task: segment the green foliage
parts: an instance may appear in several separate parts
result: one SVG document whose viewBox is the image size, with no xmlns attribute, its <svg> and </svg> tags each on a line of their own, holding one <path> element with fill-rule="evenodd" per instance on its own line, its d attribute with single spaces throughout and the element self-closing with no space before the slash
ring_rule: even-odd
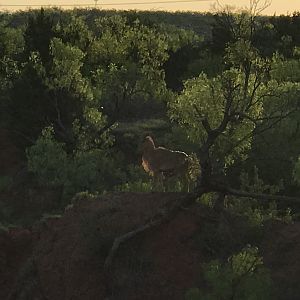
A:
<svg viewBox="0 0 300 300">
<path fill-rule="evenodd" d="M 284 57 L 277 54 L 273 56 L 273 67 L 271 72 L 272 78 L 273 78 L 281 82 L 291 81 L 292 82 L 300 82 L 300 61 L 299 57 L 295 56 L 295 57 L 288 60 L 287 61 Z M 295 55 L 297 51 L 295 48 Z"/>
<path fill-rule="evenodd" d="M 180 28 L 176 26 L 164 23 L 160 23 L 162 24 L 157 24 L 156 28 L 160 33 L 164 35 L 167 41 L 169 48 L 172 52 L 175 52 L 179 50 L 187 50 L 186 47 L 196 48 L 199 50 L 198 48 L 201 44 L 203 41 L 203 37 L 195 33 L 195 31 L 186 29 Z"/>
<path fill-rule="evenodd" d="M 129 192 L 149 192 L 154 191 L 154 186 L 153 181 L 144 171 L 141 166 L 138 167 L 133 165 L 129 165 L 127 169 L 126 180 L 126 182 L 119 185 L 114 188 L 116 191 Z"/>
<path fill-rule="evenodd" d="M 96 200 L 98 196 L 98 194 L 96 193 L 90 193 L 86 191 L 82 192 L 75 193 L 77 194 L 72 198 L 71 202 L 68 207 L 69 208 L 71 208 L 75 206 L 79 203 L 83 201 Z"/>
<path fill-rule="evenodd" d="M 139 180 L 132 182 L 128 182 L 116 187 L 115 189 L 116 191 L 127 192 L 150 192 L 154 191 L 153 188 L 153 182 L 149 180 L 147 181 L 146 182 L 140 179 L 141 180 Z"/>
<path fill-rule="evenodd" d="M 211 192 L 210 193 L 206 193 L 202 194 L 200 198 L 199 197 L 198 202 L 202 204 L 211 208 L 213 208 L 214 207 L 217 196 L 217 193 Z"/>
<path fill-rule="evenodd" d="M 197 77 L 186 81 L 183 92 L 177 97 L 169 102 L 169 115 L 172 120 L 184 128 L 188 137 L 193 141 L 198 143 L 206 149 L 206 157 L 210 156 L 212 160 L 219 163 L 224 172 L 237 161 L 241 161 L 246 159 L 253 144 L 253 137 L 269 129 L 298 109 L 297 100 L 299 96 L 299 84 L 292 82 L 282 82 L 270 79 L 270 71 L 273 66 L 270 59 L 261 56 L 258 49 L 253 46 L 252 39 L 255 28 L 255 16 L 250 12 L 239 15 L 226 14 L 230 29 L 233 40 L 226 46 L 223 60 L 226 69 L 220 74 L 210 79 L 204 72 Z"/>
<path fill-rule="evenodd" d="M 212 210 L 213 204 L 216 200 L 217 195 L 211 194 L 207 197 L 203 197 L 197 201 L 209 207 L 207 213 L 209 222 L 204 222 L 199 232 L 195 236 L 195 241 L 199 251 L 211 259 L 221 258 L 224 259 L 231 255 L 246 244 L 259 245 L 262 240 L 264 231 L 262 226 L 259 227 L 251 225 L 248 220 L 244 215 L 240 216 L 236 214 L 230 213 L 226 210 L 216 217 L 215 210 Z M 207 199 L 208 203 L 204 202 Z"/>
<path fill-rule="evenodd" d="M 84 72 L 85 68 L 87 49 L 81 50 L 82 42 L 91 40 L 91 35 L 81 18 L 72 17 L 69 26 L 62 28 L 58 25 L 54 27 L 54 21 L 43 10 L 37 16 L 30 18 L 24 34 L 26 45 L 25 50 L 26 56 L 18 77 L 11 89 L 11 98 L 9 104 L 9 111 L 12 116 L 11 125 L 29 139 L 34 141 L 42 129 L 47 126 L 53 126 L 56 134 L 63 142 L 67 143 L 67 151 L 73 150 L 75 144 L 73 123 L 84 132 L 94 136 L 105 126 L 105 118 L 102 112 L 101 104 L 95 100 L 94 90 L 91 86 L 90 78 L 85 76 Z M 75 33 L 82 29 L 78 37 Z M 92 74 L 90 69 L 88 75 Z M 41 31 L 45 31 L 43 36 Z"/>
<path fill-rule="evenodd" d="M 278 51 L 286 57 L 291 57 L 293 47 L 299 45 L 299 38 L 297 33 L 299 30 L 299 13 L 295 13 L 292 15 L 285 15 L 269 17 L 264 16 L 260 16 L 256 13 L 260 10 L 259 6 L 264 3 L 262 2 L 250 2 L 251 9 L 247 11 L 243 10 L 235 10 L 226 8 L 221 12 L 214 15 L 214 21 L 212 24 L 212 50 L 216 53 L 222 54 L 228 44 L 236 41 L 240 38 L 245 39 L 249 39 L 254 46 L 259 49 L 260 53 L 264 56 L 271 57 L 274 53 Z"/>
<path fill-rule="evenodd" d="M 187 78 L 191 78 L 196 77 L 202 72 L 206 74 L 209 78 L 214 77 L 215 77 L 219 74 L 224 70 L 223 62 L 223 58 L 220 56 L 214 54 L 209 51 L 203 51 L 200 58 L 194 60 L 188 65 L 186 73 L 185 73 Z"/>
<path fill-rule="evenodd" d="M 93 150 L 81 152 L 81 150 L 75 154 L 70 165 L 69 170 L 69 179 L 65 182 L 66 190 L 69 194 L 73 195 L 78 192 L 82 191 L 97 192 L 103 192 L 106 190 L 112 190 L 113 186 L 119 184 L 124 179 L 124 174 L 120 167 L 118 166 L 119 162 L 116 157 L 110 157 L 110 153 L 99 149 L 91 149 Z"/>
<path fill-rule="evenodd" d="M 272 185 L 277 185 L 279 177 L 280 178 L 286 192 L 295 185 L 293 178 L 293 172 L 295 164 L 299 155 L 300 140 L 298 134 L 298 125 L 299 113 L 295 113 L 279 123 L 267 132 L 255 138 L 253 146 L 247 162 L 247 165 L 250 171 L 255 164 L 260 170 L 260 175 L 265 182 Z"/>
<path fill-rule="evenodd" d="M 84 17 L 74 16 L 76 15 L 72 14 L 65 17 L 66 18 L 61 18 L 57 25 L 55 29 L 58 35 L 62 40 L 63 42 L 74 46 L 78 48 L 83 52 L 86 52 L 93 38 L 93 35 L 88 26 L 86 22 Z"/>
<path fill-rule="evenodd" d="M 199 160 L 196 154 L 197 153 L 192 153 L 190 154 L 189 155 L 189 164 L 188 173 L 188 177 L 191 182 L 191 183 L 195 183 L 198 178 L 200 177 L 201 173 L 201 168 Z"/>
<path fill-rule="evenodd" d="M 270 18 L 270 22 L 274 29 L 274 36 L 272 42 L 275 46 L 278 51 L 286 57 L 291 57 L 292 55 L 294 46 L 300 46 L 299 34 L 298 36 L 300 21 L 299 23 L 300 16 L 299 12 L 295 12 L 291 15 L 282 15 L 278 17 L 274 16 Z"/>
<path fill-rule="evenodd" d="M 167 60 L 164 64 L 165 76 L 166 83 L 168 87 L 173 89 L 173 90 L 177 91 L 182 89 L 182 81 L 188 78 L 192 77 L 190 67 L 196 59 L 200 56 L 202 51 L 201 47 L 203 44 L 203 37 L 198 35 L 194 31 L 178 28 L 178 27 L 166 24 L 160 24 L 156 26 L 160 33 L 164 35 L 167 42 L 169 51 L 168 52 L 169 56 Z M 199 73 L 199 69 L 195 70 L 197 76 Z"/>
<path fill-rule="evenodd" d="M 22 32 L 20 28 L 13 28 L 9 26 L 6 22 L 0 22 L 0 56 L 1 60 L 6 57 L 8 58 L 8 57 L 12 59 L 16 59 L 20 58 L 18 56 L 22 53 L 24 46 L 24 40 L 22 34 Z"/>
<path fill-rule="evenodd" d="M 27 25 L 24 34 L 25 47 L 24 52 L 25 59 L 31 55 L 31 52 L 38 52 L 44 65 L 48 65 L 51 61 L 50 48 L 51 39 L 55 36 L 54 24 L 53 17 L 47 12 L 42 7 L 40 11 L 35 11 L 34 14 L 28 17 Z"/>
<path fill-rule="evenodd" d="M 270 299 L 274 299 L 273 286 L 268 270 L 263 265 L 263 259 L 259 256 L 258 249 L 253 247 L 246 247 L 238 253 L 229 257 L 228 262 L 222 263 L 216 260 L 211 262 L 204 267 L 204 276 L 209 288 L 209 292 L 203 292 L 202 290 L 195 288 L 188 291 L 185 299 L 190 300 L 235 300 L 254 300 L 261 299 L 265 300 Z"/>
<path fill-rule="evenodd" d="M 255 166 L 253 170 L 253 177 L 251 181 L 249 177 L 248 173 L 242 172 L 240 176 L 241 186 L 245 191 L 248 191 L 254 193 L 266 193 L 275 194 L 279 192 L 281 190 L 282 186 L 282 182 L 280 181 L 277 186 L 273 185 L 264 184 L 263 180 L 259 177 L 259 171 L 257 167 Z"/>
<path fill-rule="evenodd" d="M 287 116 L 272 126 L 270 120 L 263 121 L 262 126 L 269 129 L 254 138 L 251 154 L 247 163 L 251 169 L 253 165 L 257 165 L 264 181 L 270 184 L 278 184 L 278 173 L 284 184 L 286 192 L 293 187 L 294 184 L 292 176 L 294 165 L 299 155 L 299 151 L 300 141 L 298 133 L 299 127 L 299 113 L 297 107 L 300 89 L 299 85 L 300 79 L 298 72 L 299 64 L 297 59 L 292 59 L 286 60 L 281 56 L 275 55 L 272 60 L 272 68 L 270 74 L 272 78 L 274 89 L 278 91 L 277 97 L 267 97 L 264 106 L 264 116 L 276 116 L 286 114 Z"/>
<path fill-rule="evenodd" d="M 46 127 L 42 132 L 41 136 L 37 140 L 36 144 L 27 149 L 28 169 L 32 172 L 36 174 L 41 184 L 53 186 L 62 185 L 67 178 L 68 161 L 67 154 L 62 143 L 57 142 L 54 137 L 54 132 L 53 127 Z"/>
<path fill-rule="evenodd" d="M 279 221 L 287 223 L 292 223 L 293 217 L 290 208 L 278 208 L 276 202 L 266 203 L 260 201 L 252 198 L 242 198 L 231 196 L 225 196 L 225 209 L 217 219 L 213 222 L 206 222 L 203 226 L 197 237 L 197 243 L 202 252 L 212 257 L 224 257 L 224 255 L 229 255 L 234 251 L 247 243 L 254 245 L 259 245 L 264 236 L 266 225 L 268 221 Z M 277 186 L 265 184 L 259 176 L 257 168 L 254 168 L 253 175 L 249 175 L 243 172 L 240 179 L 241 190 L 251 193 L 258 194 L 266 193 L 273 194 L 279 192 L 282 187 L 280 183 Z M 219 195 L 216 193 L 206 193 L 197 201 L 211 208 L 214 207 Z"/>
<path fill-rule="evenodd" d="M 118 160 L 109 157 L 109 153 L 99 149 L 92 149 L 85 151 L 79 150 L 72 154 L 67 154 L 65 150 L 65 144 L 55 141 L 53 128 L 49 127 L 43 130 L 42 134 L 34 145 L 27 149 L 28 169 L 36 175 L 40 183 L 47 186 L 59 186 L 63 187 L 64 196 L 69 199 L 76 193 L 81 191 L 102 192 L 108 189 L 112 189 L 112 187 L 120 182 L 124 176 L 121 170 L 117 166 Z"/>
<path fill-rule="evenodd" d="M 162 181 L 164 182 L 159 182 L 155 181 L 153 177 L 146 173 L 141 166 L 138 167 L 133 165 L 129 165 L 127 169 L 126 182 L 122 183 L 122 184 L 115 187 L 114 190 L 118 191 L 127 192 L 153 192 L 157 191 L 162 192 L 186 192 L 187 190 L 186 184 L 183 180 L 176 178 L 167 178 Z M 199 168 L 195 171 L 191 169 L 191 177 L 195 175 L 195 172 L 199 172 Z M 190 187 L 190 192 L 193 187 L 191 182 Z"/>
<path fill-rule="evenodd" d="M 207 136 L 207 132 L 201 123 L 201 119 L 207 119 L 212 129 L 218 128 L 222 122 L 227 96 L 228 86 L 235 87 L 232 106 L 238 111 L 242 110 L 245 103 L 243 96 L 243 84 L 245 77 L 243 73 L 236 69 L 232 69 L 224 72 L 222 75 L 215 78 L 209 79 L 205 74 L 201 74 L 199 77 L 189 80 L 185 84 L 185 89 L 181 95 L 174 101 L 169 104 L 170 110 L 169 112 L 171 119 L 179 123 L 186 131 L 187 136 L 193 141 L 203 144 Z M 237 157 L 242 157 L 251 148 L 251 137 L 244 139 L 244 137 L 249 135 L 254 130 L 254 123 L 248 119 L 241 122 L 231 122 L 228 126 L 215 142 L 214 146 L 214 150 L 218 157 L 225 157 L 227 164 L 231 164 Z M 255 119 L 261 116 L 262 112 L 262 103 L 256 100 L 255 103 L 249 112 L 249 118 Z M 250 85 L 254 85 L 255 80 L 254 77 L 250 80 Z M 249 94 L 251 89 L 249 88 Z"/>
<path fill-rule="evenodd" d="M 262 205 L 258 200 L 250 198 L 240 198 L 231 196 L 227 197 L 226 204 L 227 208 L 233 213 L 237 215 L 244 216 L 247 218 L 250 227 L 257 228 L 262 228 L 265 222 L 269 220 L 280 220 L 288 223 L 292 221 L 292 216 L 290 207 L 283 211 L 277 208 L 276 202 L 271 202 L 268 204 Z M 255 166 L 253 176 L 250 180 L 248 173 L 242 172 L 240 177 L 241 185 L 241 189 L 248 192 L 256 194 L 262 193 L 269 194 L 275 194 L 279 192 L 283 187 L 281 182 L 278 183 L 278 185 L 273 185 L 265 184 L 259 176 L 258 170 Z"/>
<path fill-rule="evenodd" d="M 75 87 L 74 93 L 75 93 L 81 96 L 85 94 L 87 88 L 83 78 L 80 72 L 80 70 L 83 64 L 82 60 L 84 57 L 84 53 L 78 48 L 64 43 L 58 38 L 51 39 L 50 50 L 53 57 L 52 68 L 50 72 L 51 76 L 48 84 L 50 88 L 59 90 L 60 89 L 72 90 L 73 87 Z"/>
<path fill-rule="evenodd" d="M 144 102 L 150 100 L 162 98 L 166 92 L 162 67 L 168 56 L 167 53 L 168 46 L 163 35 L 154 30 L 143 25 L 137 20 L 128 26 L 126 17 L 117 16 L 106 17 L 96 20 L 97 37 L 92 43 L 88 52 L 87 61 L 93 71 L 93 75 L 92 79 L 95 84 L 99 99 L 105 111 L 113 121 L 118 120 L 122 116 L 126 115 L 129 106 L 133 110 Z"/>
<path fill-rule="evenodd" d="M 7 110 L 7 106 L 9 99 L 9 90 L 12 85 L 14 80 L 18 77 L 19 73 L 20 63 L 20 56 L 23 50 L 24 46 L 24 40 L 22 34 L 21 28 L 13 28 L 8 25 L 8 21 L 0 21 L 0 113 L 1 125 L 6 125 L 8 121 Z"/>
</svg>

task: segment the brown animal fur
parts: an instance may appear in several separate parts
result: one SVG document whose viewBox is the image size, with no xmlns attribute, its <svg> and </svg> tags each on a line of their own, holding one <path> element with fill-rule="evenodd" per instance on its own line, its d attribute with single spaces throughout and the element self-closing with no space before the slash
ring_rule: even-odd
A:
<svg viewBox="0 0 300 300">
<path fill-rule="evenodd" d="M 153 140 L 149 135 L 145 139 L 143 146 L 142 163 L 144 170 L 152 176 L 153 176 L 155 180 L 162 181 L 167 177 L 179 176 L 180 177 L 186 179 L 188 178 L 189 164 L 189 157 L 186 153 L 179 151 L 175 151 L 167 149 L 163 147 L 156 147 Z"/>
</svg>

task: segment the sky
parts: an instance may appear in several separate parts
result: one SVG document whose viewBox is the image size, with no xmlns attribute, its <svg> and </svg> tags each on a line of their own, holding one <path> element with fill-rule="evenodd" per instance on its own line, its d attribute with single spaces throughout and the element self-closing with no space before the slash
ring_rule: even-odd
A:
<svg viewBox="0 0 300 300">
<path fill-rule="evenodd" d="M 212 11 L 212 6 L 215 2 L 215 0 L 190 0 L 193 2 L 184 2 L 188 0 L 97 0 L 97 8 L 110 9 L 126 9 L 149 10 L 162 10 L 175 11 L 177 10 L 202 12 L 207 11 Z M 33 5 L 41 5 L 48 6 L 46 5 L 57 6 L 70 5 L 68 8 L 71 8 L 71 5 L 89 5 L 91 7 L 95 6 L 95 0 L 0 0 L 0 10 L 23 10 Z M 265 14 L 271 15 L 275 14 L 277 15 L 291 13 L 295 11 L 300 11 L 300 0 L 272 0 L 272 4 L 262 13 Z M 233 5 L 237 7 L 245 7 L 249 6 L 249 0 L 218 0 L 223 5 Z M 23 6 L 8 6 L 6 5 L 25 5 Z M 135 4 L 129 5 L 125 4 L 130 2 Z M 139 3 L 144 3 L 147 2 L 147 4 L 136 4 Z M 161 2 L 159 3 L 152 3 L 154 2 Z M 261 0 L 262 3 L 265 0 Z"/>
</svg>

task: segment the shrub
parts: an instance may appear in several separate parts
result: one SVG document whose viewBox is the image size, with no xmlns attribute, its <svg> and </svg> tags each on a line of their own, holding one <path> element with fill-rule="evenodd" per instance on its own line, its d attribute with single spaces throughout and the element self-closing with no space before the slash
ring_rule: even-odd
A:
<svg viewBox="0 0 300 300">
<path fill-rule="evenodd" d="M 75 193 L 83 191 L 88 191 L 93 193 L 100 192 L 100 193 L 108 190 L 112 190 L 114 186 L 121 183 L 124 179 L 124 174 L 119 165 L 118 160 L 111 156 L 106 151 L 99 149 L 92 149 L 88 151 L 81 151 L 76 153 L 70 163 L 68 174 L 68 179 L 65 184 L 66 188 L 66 193 L 73 196 Z"/>
<path fill-rule="evenodd" d="M 64 198 L 70 199 L 78 192 L 84 191 L 95 192 L 103 192 L 106 190 L 112 190 L 114 186 L 124 181 L 124 175 L 119 166 L 119 160 L 109 156 L 109 150 L 97 149 L 76 150 L 69 155 L 64 149 L 65 145 L 55 140 L 54 135 L 54 131 L 52 127 L 45 128 L 35 144 L 27 149 L 28 169 L 35 174 L 40 184 L 48 186 L 62 187 Z"/>
<path fill-rule="evenodd" d="M 123 184 L 116 187 L 115 189 L 116 191 L 127 192 L 149 192 L 153 191 L 153 183 L 150 179 L 148 182 L 141 181 L 143 180 L 139 180 L 137 181 L 131 182 L 127 182 Z"/>
<path fill-rule="evenodd" d="M 153 180 L 144 171 L 140 166 L 129 165 L 127 168 L 126 177 L 126 182 L 119 185 L 114 188 L 115 191 L 128 192 L 150 192 L 154 190 Z"/>
<path fill-rule="evenodd" d="M 250 226 L 257 227 L 262 226 L 265 221 L 272 220 L 280 220 L 286 222 L 292 222 L 291 208 L 288 208 L 284 211 L 280 211 L 277 206 L 276 202 L 271 202 L 267 204 L 263 205 L 258 200 L 249 198 L 227 197 L 226 204 L 228 210 L 237 215 L 245 216 L 248 220 Z M 281 182 L 277 185 L 270 185 L 264 184 L 263 180 L 259 176 L 257 168 L 255 166 L 254 170 L 254 174 L 252 179 L 249 178 L 248 174 L 242 173 L 240 177 L 242 190 L 254 193 L 264 193 L 275 194 L 279 192 L 282 186 Z"/>
<path fill-rule="evenodd" d="M 261 299 L 266 300 L 271 299 L 275 299 L 272 290 L 273 285 L 268 270 L 263 265 L 263 259 L 259 256 L 257 248 L 248 246 L 238 253 L 229 257 L 228 262 L 222 263 L 216 259 L 204 266 L 204 276 L 209 288 L 209 292 L 205 292 L 197 288 L 190 289 L 186 294 L 186 300 L 254 300 Z"/>
<path fill-rule="evenodd" d="M 64 144 L 56 141 L 54 137 L 54 131 L 53 127 L 47 127 L 43 130 L 41 135 L 33 146 L 27 148 L 26 152 L 28 163 L 28 169 L 36 175 L 40 183 L 47 186 L 54 186 L 63 185 L 66 180 L 67 176 L 67 172 L 66 172 L 69 163 L 66 151 L 64 149 Z"/>
</svg>

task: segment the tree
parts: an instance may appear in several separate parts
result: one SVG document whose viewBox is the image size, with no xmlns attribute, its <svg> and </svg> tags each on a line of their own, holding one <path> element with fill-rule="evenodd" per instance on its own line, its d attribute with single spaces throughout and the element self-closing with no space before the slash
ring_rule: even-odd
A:
<svg viewBox="0 0 300 300">
<path fill-rule="evenodd" d="M 271 4 L 271 0 L 249 0 L 249 8 L 236 8 L 233 6 L 224 6 L 217 0 L 215 4 L 215 9 L 217 12 L 214 16 L 214 22 L 212 28 L 212 50 L 217 53 L 222 54 L 229 43 L 233 43 L 237 41 L 241 38 L 249 40 L 254 46 L 263 50 L 261 44 L 265 45 L 266 33 L 263 38 L 260 38 L 262 32 L 271 29 L 268 22 L 258 15 Z"/>
<path fill-rule="evenodd" d="M 98 100 L 104 108 L 104 112 L 108 115 L 110 124 L 114 124 L 121 116 L 126 116 L 126 112 L 129 113 L 129 108 L 134 111 L 138 107 L 142 107 L 146 101 L 162 98 L 166 94 L 166 90 L 164 78 L 163 64 L 166 60 L 168 56 L 167 51 L 168 45 L 164 36 L 156 31 L 141 24 L 137 20 L 131 25 L 127 25 L 127 19 L 118 15 L 110 17 L 106 17 L 96 20 L 97 37 L 93 42 L 87 54 L 87 59 L 93 74 L 93 82 L 98 92 Z"/>
<path fill-rule="evenodd" d="M 26 139 L 25 146 L 33 143 L 44 127 L 50 126 L 54 127 L 56 137 L 62 142 L 66 143 L 68 152 L 77 147 L 93 147 L 92 144 L 105 144 L 109 139 L 106 133 L 106 120 L 99 102 L 95 99 L 94 90 L 91 85 L 90 72 L 87 68 L 86 59 L 86 52 L 93 37 L 82 18 L 71 15 L 67 21 L 53 22 L 53 16 L 48 14 L 43 9 L 36 15 L 29 17 L 27 26 L 24 32 L 25 48 L 22 54 L 24 61 L 20 65 L 19 74 L 14 80 L 9 90 L 9 111 L 11 122 L 11 126 L 17 134 Z"/>
<path fill-rule="evenodd" d="M 43 186 L 49 186 L 53 188 L 59 188 L 63 197 L 62 208 L 77 192 L 87 191 L 95 193 L 102 192 L 108 189 L 112 189 L 113 186 L 121 183 L 124 175 L 118 166 L 118 159 L 109 153 L 106 148 L 78 149 L 71 153 L 67 153 L 65 144 L 57 141 L 54 135 L 54 131 L 53 127 L 47 127 L 43 129 L 41 134 L 35 143 L 26 149 L 28 170 L 32 172 L 36 177 L 37 181 Z"/>
<path fill-rule="evenodd" d="M 29 16 L 27 25 L 24 34 L 25 45 L 24 54 L 24 59 L 27 60 L 29 56 L 30 56 L 32 52 L 38 52 L 43 63 L 45 65 L 49 64 L 51 59 L 50 48 L 50 44 L 52 39 L 56 36 L 55 32 L 54 23 L 53 17 L 46 12 L 42 7 L 40 12 L 32 16 Z"/>
<path fill-rule="evenodd" d="M 203 48 L 203 37 L 199 36 L 193 30 L 180 29 L 174 26 L 165 24 L 160 24 L 158 27 L 159 32 L 164 35 L 166 40 L 168 44 L 168 59 L 164 64 L 165 78 L 167 87 L 175 91 L 179 91 L 183 89 L 182 81 L 187 78 L 189 67 L 195 60 L 199 58 L 202 52 Z"/>
<path fill-rule="evenodd" d="M 20 68 L 20 57 L 24 47 L 24 42 L 21 30 L 19 29 L 11 28 L 9 25 L 9 20 L 0 22 L 0 87 L 0 115 L 1 120 L 7 122 L 7 106 L 9 99 L 9 90 L 12 86 L 13 82 L 18 76 Z"/>
<path fill-rule="evenodd" d="M 300 26 L 300 13 L 294 13 L 291 15 L 283 15 L 276 17 L 274 16 L 270 18 L 270 22 L 274 28 L 273 30 L 275 33 L 275 40 L 277 44 L 277 48 L 280 53 L 289 58 L 293 56 L 293 48 L 298 46 L 299 48 L 300 44 L 299 32 Z"/>
<path fill-rule="evenodd" d="M 222 74 L 214 78 L 209 78 L 203 73 L 197 78 L 186 81 L 184 91 L 173 101 L 169 103 L 170 117 L 186 129 L 187 134 L 191 139 L 200 144 L 198 154 L 202 170 L 198 188 L 200 192 L 214 190 L 225 194 L 234 191 L 228 188 L 228 180 L 227 171 L 236 161 L 245 159 L 252 145 L 253 137 L 268 130 L 298 110 L 299 88 L 299 83 L 291 82 L 283 82 L 269 78 L 272 64 L 269 59 L 261 57 L 259 51 L 252 45 L 251 40 L 255 30 L 253 26 L 257 10 L 255 9 L 243 14 L 243 24 L 248 26 L 239 26 L 240 31 L 236 32 L 236 40 L 227 46 L 224 58 L 227 68 Z M 235 18 L 230 18 L 232 26 L 235 27 Z"/>
<path fill-rule="evenodd" d="M 93 39 L 93 34 L 87 25 L 84 18 L 72 14 L 60 19 L 56 27 L 56 31 L 59 38 L 60 37 L 64 43 L 68 43 L 78 48 L 85 53 L 90 45 Z"/>
<path fill-rule="evenodd" d="M 278 123 L 272 128 L 262 134 L 255 137 L 253 143 L 246 165 L 255 165 L 260 169 L 260 173 L 264 181 L 270 184 L 276 184 L 278 181 L 278 173 L 284 182 L 285 192 L 296 191 L 295 187 L 295 183 L 293 179 L 293 169 L 300 153 L 299 148 L 300 144 L 299 131 L 299 110 Z M 294 50 L 295 56 L 290 59 L 284 59 L 283 56 L 275 55 L 272 64 L 272 69 L 270 73 L 271 77 L 282 84 L 286 84 L 289 82 L 300 83 L 300 61 L 296 54 L 298 52 Z M 291 102 L 292 107 L 296 102 Z M 271 105 L 270 109 L 273 109 Z M 267 106 L 265 109 L 269 109 Z"/>
<path fill-rule="evenodd" d="M 31 52 L 29 59 L 24 65 L 21 75 L 15 83 L 11 91 L 11 100 L 10 111 L 15 129 L 30 140 L 34 140 L 39 134 L 44 127 L 53 125 L 55 130 L 56 135 L 60 141 L 66 142 L 69 151 L 78 146 L 76 144 L 79 140 L 79 135 L 84 135 L 85 130 L 91 132 L 90 141 L 101 140 L 101 134 L 97 135 L 105 125 L 105 119 L 100 104 L 95 100 L 93 91 L 89 79 L 83 75 L 82 70 L 84 63 L 85 55 L 79 48 L 68 43 L 64 43 L 60 38 L 54 38 L 50 41 L 49 50 L 49 54 L 51 58 L 45 65 L 39 52 Z"/>
</svg>

